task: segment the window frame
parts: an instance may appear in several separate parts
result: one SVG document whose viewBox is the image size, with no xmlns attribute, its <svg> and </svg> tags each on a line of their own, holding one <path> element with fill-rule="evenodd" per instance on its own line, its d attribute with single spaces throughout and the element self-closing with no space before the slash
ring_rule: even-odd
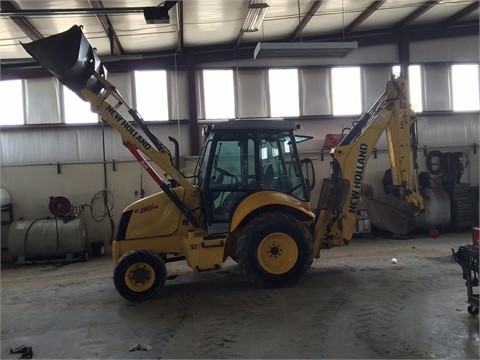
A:
<svg viewBox="0 0 480 360">
<path fill-rule="evenodd" d="M 26 125 L 26 111 L 25 90 L 24 79 L 14 79 L 12 80 L 1 80 L 0 82 L 6 84 L 8 81 L 11 85 L 12 83 L 19 84 L 20 89 L 19 90 L 21 95 L 20 97 L 16 92 L 14 96 L 13 94 L 13 99 L 20 98 L 21 106 L 22 111 L 17 114 L 12 113 L 14 117 L 19 115 L 20 117 L 18 122 L 12 122 L 6 123 L 0 122 L 0 126 L 21 126 Z M 11 101 L 7 99 L 4 103 L 10 106 L 2 106 L 2 110 L 3 109 L 8 110 L 16 109 L 18 104 L 12 105 Z M 0 116 L 2 119 L 11 115 L 7 113 L 4 118 L 3 110 Z M 2 99 L 5 99 L 4 95 L 2 90 Z M 10 94 L 11 89 L 5 92 Z"/>
<path fill-rule="evenodd" d="M 274 118 L 291 117 L 301 117 L 300 106 L 300 97 L 299 74 L 298 68 L 291 68 L 272 68 L 268 69 L 268 94 L 269 116 Z M 292 83 L 285 87 L 283 87 L 281 91 L 277 92 L 276 91 L 272 92 L 272 89 L 279 89 L 282 87 L 272 85 L 272 74 L 281 73 L 287 72 L 296 74 L 296 79 Z M 278 109 L 283 110 L 287 108 L 284 106 L 280 106 L 290 103 L 295 97 L 297 102 L 293 101 L 293 106 L 288 106 L 289 109 L 284 113 L 280 112 L 276 112 Z M 294 93 L 291 89 L 296 89 L 296 97 L 292 95 Z M 285 89 L 290 89 L 287 94 Z M 285 97 L 287 97 L 289 101 L 285 101 Z M 278 81 L 275 78 L 275 83 Z M 278 104 L 275 102 L 279 100 Z M 279 96 L 280 100 L 276 97 Z M 273 97 L 272 94 L 276 94 Z"/>
<path fill-rule="evenodd" d="M 170 95 L 168 83 L 168 74 L 167 70 L 161 69 L 157 69 L 153 70 L 133 70 L 132 73 L 131 80 L 133 89 L 132 94 L 134 107 L 138 112 L 145 122 L 168 122 L 170 119 L 170 112 L 169 105 Z M 140 80 L 142 81 L 142 85 L 144 85 L 143 81 L 149 82 L 155 74 L 156 73 L 161 75 L 160 81 L 153 81 L 154 85 L 153 90 L 159 91 L 159 98 L 150 95 L 155 93 L 151 88 L 144 90 L 139 90 Z M 161 111 L 159 116 L 152 116 L 152 108 L 156 106 L 153 105 L 156 104 L 165 109 Z M 160 82 L 164 80 L 164 87 L 161 86 Z M 139 99 L 146 99 L 143 100 L 139 103 Z M 146 91 L 146 97 L 143 92 Z M 144 107 L 146 104 L 149 108 Z M 146 75 L 144 80 L 142 77 Z"/>
<path fill-rule="evenodd" d="M 462 64 L 456 63 L 458 64 L 451 64 L 449 68 L 450 91 L 452 111 L 459 113 L 471 112 L 480 111 L 480 82 L 479 78 L 480 72 L 480 67 L 478 64 L 468 63 Z M 454 79 L 454 69 L 461 67 L 476 67 L 476 74 L 471 74 L 467 77 L 469 81 L 465 81 L 465 79 L 458 79 L 458 84 L 462 86 L 466 83 L 467 85 L 471 83 L 472 87 L 477 87 L 473 90 L 477 92 L 471 97 L 474 102 L 476 99 L 476 104 L 471 103 L 471 107 L 457 109 L 455 108 L 457 96 L 455 95 L 456 91 L 460 86 L 456 86 L 457 80 Z M 472 83 L 472 79 L 477 82 L 473 84 Z M 459 96 L 460 99 L 464 96 Z"/>
<path fill-rule="evenodd" d="M 90 103 L 81 99 L 80 97 L 67 87 L 62 84 L 60 93 L 61 101 L 61 115 L 62 123 L 68 125 L 68 126 L 73 125 L 96 124 L 100 123 L 100 116 L 96 113 L 92 112 L 90 108 Z M 92 118 L 92 121 L 80 121 L 67 122 L 67 115 L 68 117 L 67 111 L 66 92 L 67 90 L 68 98 L 72 100 L 76 106 L 74 113 L 76 113 L 79 106 L 84 106 L 88 111 L 88 116 Z M 87 112 L 82 108 L 82 114 Z M 96 118 L 96 121 L 93 121 L 94 118 Z"/>
<path fill-rule="evenodd" d="M 203 114 L 205 120 L 214 121 L 236 118 L 237 111 L 235 98 L 236 94 L 236 86 L 234 73 L 234 69 L 202 69 L 201 72 L 202 76 Z M 209 78 L 206 74 L 215 74 L 213 73 L 221 74 L 225 74 L 229 73 L 231 76 L 231 91 L 227 91 L 224 87 L 222 91 L 212 91 L 213 85 L 211 88 L 209 83 L 207 86 L 207 81 L 213 80 L 215 83 L 215 80 Z M 214 100 L 210 99 L 210 95 L 214 98 L 218 96 L 222 97 L 224 101 L 222 101 L 223 104 L 227 103 L 231 110 L 223 112 L 216 110 L 208 110 Z M 230 79 L 227 84 L 222 84 L 230 87 Z M 214 85 L 218 87 L 218 82 Z"/>
<path fill-rule="evenodd" d="M 362 102 L 363 102 L 362 82 L 361 71 L 361 66 L 332 66 L 330 69 L 330 88 L 332 101 L 331 102 L 331 114 L 334 116 L 358 116 L 362 114 L 363 110 Z M 337 83 L 339 79 L 335 80 L 335 73 L 339 70 L 355 70 L 356 74 L 358 77 L 358 87 L 355 95 L 357 98 L 356 100 L 358 109 L 354 110 L 358 112 L 346 111 L 340 111 L 336 110 L 336 97 L 338 96 L 343 99 L 345 98 L 345 83 L 339 88 L 336 89 L 334 84 Z M 349 97 L 353 94 L 349 94 L 347 96 Z M 342 100 L 338 103 L 344 103 Z"/>
</svg>

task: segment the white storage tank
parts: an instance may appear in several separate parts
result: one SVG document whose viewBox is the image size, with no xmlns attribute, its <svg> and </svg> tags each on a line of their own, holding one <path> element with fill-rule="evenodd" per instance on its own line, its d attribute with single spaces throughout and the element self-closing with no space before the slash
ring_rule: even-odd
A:
<svg viewBox="0 0 480 360">
<path fill-rule="evenodd" d="M 80 217 L 78 217 L 65 222 L 63 218 L 48 218 L 33 220 L 22 220 L 14 221 L 11 225 L 8 234 L 8 249 L 13 259 L 18 262 L 62 260 L 73 261 L 82 260 L 86 257 L 87 241 L 87 230 L 85 221 Z"/>
<path fill-rule="evenodd" d="M 0 205 L 2 206 L 10 204 L 11 200 L 9 192 L 5 189 L 4 188 L 0 188 Z"/>
</svg>

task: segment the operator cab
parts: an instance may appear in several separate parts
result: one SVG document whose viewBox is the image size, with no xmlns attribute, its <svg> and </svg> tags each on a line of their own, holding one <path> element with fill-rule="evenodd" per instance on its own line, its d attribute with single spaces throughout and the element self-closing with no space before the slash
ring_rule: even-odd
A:
<svg viewBox="0 0 480 360">
<path fill-rule="evenodd" d="M 196 177 L 200 180 L 199 186 L 206 217 L 206 224 L 210 233 L 228 232 L 231 219 L 237 205 L 249 195 L 255 192 L 270 190 L 279 191 L 290 195 L 302 201 L 308 201 L 308 193 L 302 171 L 296 143 L 312 138 L 307 136 L 295 136 L 294 132 L 297 128 L 293 122 L 287 121 L 263 120 L 243 120 L 223 122 L 204 127 L 205 143 L 200 154 Z"/>
</svg>

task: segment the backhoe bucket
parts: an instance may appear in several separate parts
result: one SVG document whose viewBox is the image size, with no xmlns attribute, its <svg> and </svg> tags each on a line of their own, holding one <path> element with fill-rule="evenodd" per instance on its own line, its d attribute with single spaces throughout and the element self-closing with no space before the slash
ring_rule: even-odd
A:
<svg viewBox="0 0 480 360">
<path fill-rule="evenodd" d="M 363 199 L 371 224 L 382 230 L 400 235 L 404 235 L 411 231 L 415 225 L 415 216 L 416 210 L 413 206 L 391 194 L 375 193 L 369 185 L 366 192 L 365 188 L 363 188 Z"/>
<path fill-rule="evenodd" d="M 103 87 L 100 81 L 93 76 L 94 71 L 103 77 L 106 76 L 106 71 L 101 61 L 92 47 L 84 36 L 80 27 L 75 25 L 67 31 L 26 44 L 22 44 L 26 51 L 44 67 L 65 85 L 79 96 L 83 98 L 79 91 L 83 88 L 87 88 L 96 94 L 100 93 Z"/>
</svg>

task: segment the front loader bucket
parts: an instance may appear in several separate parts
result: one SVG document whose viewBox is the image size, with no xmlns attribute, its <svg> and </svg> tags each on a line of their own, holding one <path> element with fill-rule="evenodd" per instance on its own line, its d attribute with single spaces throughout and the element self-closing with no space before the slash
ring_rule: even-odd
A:
<svg viewBox="0 0 480 360">
<path fill-rule="evenodd" d="M 22 44 L 26 51 L 45 68 L 63 83 L 67 87 L 78 95 L 83 98 L 79 91 L 83 88 L 87 88 L 96 94 L 100 92 L 102 88 L 102 83 L 92 75 L 95 72 L 102 76 L 106 76 L 106 71 L 101 61 L 92 47 L 84 36 L 80 27 L 75 25 L 67 31 L 54 35 L 26 44 Z"/>
<path fill-rule="evenodd" d="M 403 200 L 398 198 L 392 194 L 385 194 L 372 191 L 371 187 L 367 185 L 368 186 L 363 188 L 363 200 L 371 223 L 380 229 L 389 232 L 400 235 L 404 235 L 411 231 L 415 225 L 415 215 L 416 211 L 414 207 Z"/>
</svg>

